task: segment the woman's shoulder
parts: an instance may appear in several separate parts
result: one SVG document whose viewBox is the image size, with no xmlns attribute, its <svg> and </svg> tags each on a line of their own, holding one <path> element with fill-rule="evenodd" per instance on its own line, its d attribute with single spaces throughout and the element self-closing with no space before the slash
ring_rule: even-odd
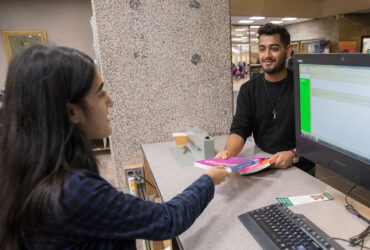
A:
<svg viewBox="0 0 370 250">
<path fill-rule="evenodd" d="M 77 179 L 90 178 L 94 178 L 101 179 L 100 175 L 99 174 L 92 171 L 88 169 L 74 169 L 76 170 L 72 170 L 66 173 L 66 179 Z"/>
<path fill-rule="evenodd" d="M 86 189 L 93 188 L 95 187 L 93 186 L 105 184 L 109 185 L 109 183 L 104 180 L 99 174 L 87 169 L 76 169 L 78 170 L 74 170 L 70 171 L 65 175 L 63 183 L 63 190 L 68 192 L 69 191 L 73 190 L 75 192 L 82 190 L 86 191 Z"/>
<path fill-rule="evenodd" d="M 88 204 L 89 203 L 97 204 L 104 201 L 108 196 L 115 194 L 118 191 L 97 173 L 86 169 L 80 169 L 71 171 L 65 176 L 63 181 L 62 196 L 62 202 L 64 207 L 69 214 L 78 214 L 81 212 L 79 208 Z"/>
</svg>

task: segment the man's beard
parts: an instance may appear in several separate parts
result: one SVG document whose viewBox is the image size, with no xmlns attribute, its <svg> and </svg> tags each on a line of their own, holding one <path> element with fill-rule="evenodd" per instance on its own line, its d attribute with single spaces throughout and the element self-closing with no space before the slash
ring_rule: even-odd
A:
<svg viewBox="0 0 370 250">
<path fill-rule="evenodd" d="M 285 69 L 286 63 L 286 55 L 283 59 L 282 57 L 280 63 L 275 66 L 276 67 L 270 68 L 265 69 L 262 63 L 262 67 L 265 73 L 270 74 L 274 74 L 279 72 Z"/>
</svg>

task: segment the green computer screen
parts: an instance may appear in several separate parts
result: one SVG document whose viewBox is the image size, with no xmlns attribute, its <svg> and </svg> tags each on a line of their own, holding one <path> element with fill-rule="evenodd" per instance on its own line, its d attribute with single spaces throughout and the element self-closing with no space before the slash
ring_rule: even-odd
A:
<svg viewBox="0 0 370 250">
<path fill-rule="evenodd" d="M 365 140 L 363 135 L 368 135 L 370 130 L 370 68 L 366 67 L 311 64 L 300 64 L 299 67 L 300 122 L 300 127 L 301 135 L 312 140 L 330 145 L 338 149 L 358 155 L 370 160 L 370 140 Z"/>
</svg>

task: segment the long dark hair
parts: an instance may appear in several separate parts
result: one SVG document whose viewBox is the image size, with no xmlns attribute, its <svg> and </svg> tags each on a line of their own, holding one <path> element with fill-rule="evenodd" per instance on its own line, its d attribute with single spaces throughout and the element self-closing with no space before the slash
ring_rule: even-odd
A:
<svg viewBox="0 0 370 250">
<path fill-rule="evenodd" d="M 62 214 L 62 209 L 59 203 L 62 187 L 63 179 L 71 170 L 84 168 L 98 173 L 96 160 L 83 133 L 70 120 L 68 108 L 69 103 L 77 104 L 88 113 L 84 100 L 93 83 L 95 72 L 94 64 L 90 57 L 76 50 L 68 48 L 36 45 L 26 49 L 14 57 L 9 65 L 1 117 L 0 132 L 0 249 L 20 249 L 24 247 L 24 237 L 30 225 L 34 228 L 39 228 L 42 232 L 43 218 L 43 211 L 51 204 L 56 214 Z"/>
</svg>

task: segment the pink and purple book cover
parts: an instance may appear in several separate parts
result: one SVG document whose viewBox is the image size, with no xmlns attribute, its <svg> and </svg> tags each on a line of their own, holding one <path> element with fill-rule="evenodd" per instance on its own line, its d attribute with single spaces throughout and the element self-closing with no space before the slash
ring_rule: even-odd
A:
<svg viewBox="0 0 370 250">
<path fill-rule="evenodd" d="M 244 175 L 254 173 L 262 170 L 270 166 L 275 163 L 276 159 L 270 160 L 271 159 L 259 158 L 255 158 L 261 160 L 257 163 L 256 164 L 245 167 L 239 171 L 240 175 Z"/>
<path fill-rule="evenodd" d="M 234 172 L 238 170 L 240 170 L 246 167 L 256 165 L 254 164 L 258 164 L 264 159 L 262 158 L 254 158 L 234 157 L 229 157 L 231 158 L 223 159 L 214 159 L 216 158 L 211 159 L 196 161 L 194 162 L 194 166 L 206 169 L 208 169 L 211 167 L 224 165 L 226 168 L 228 172 Z"/>
</svg>

